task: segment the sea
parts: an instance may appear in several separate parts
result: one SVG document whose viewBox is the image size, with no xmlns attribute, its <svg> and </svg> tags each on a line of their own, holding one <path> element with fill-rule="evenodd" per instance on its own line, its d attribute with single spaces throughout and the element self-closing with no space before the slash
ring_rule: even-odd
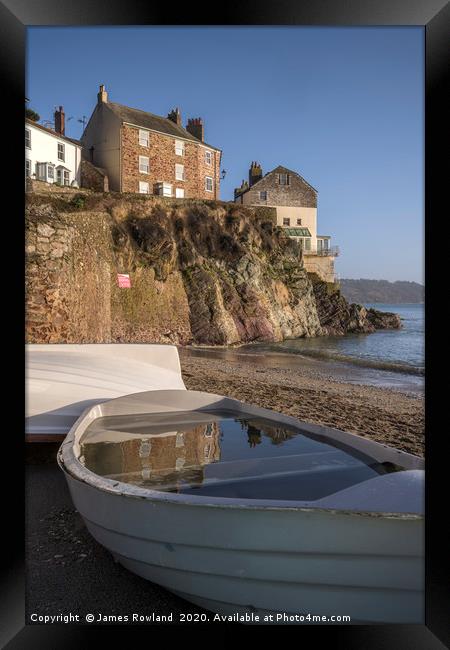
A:
<svg viewBox="0 0 450 650">
<path fill-rule="evenodd" d="M 226 358 L 243 355 L 265 361 L 264 365 L 272 365 L 276 367 L 294 368 L 300 364 L 309 362 L 316 365 L 319 370 L 328 375 L 350 383 L 365 384 L 397 389 L 405 392 L 422 393 L 424 389 L 425 362 L 424 357 L 424 304 L 372 304 L 366 303 L 365 307 L 372 307 L 380 311 L 399 313 L 403 327 L 398 330 L 379 330 L 370 334 L 349 334 L 345 336 L 334 336 L 293 339 L 277 343 L 254 343 L 242 346 L 237 349 L 219 352 L 213 355 Z"/>
</svg>

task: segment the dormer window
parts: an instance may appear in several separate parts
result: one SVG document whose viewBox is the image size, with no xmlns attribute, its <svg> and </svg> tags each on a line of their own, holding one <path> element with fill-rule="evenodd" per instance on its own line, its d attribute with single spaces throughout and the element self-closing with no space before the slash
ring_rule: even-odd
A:
<svg viewBox="0 0 450 650">
<path fill-rule="evenodd" d="M 290 184 L 289 181 L 289 174 L 285 173 L 280 173 L 278 176 L 279 183 L 280 185 L 284 185 L 286 186 Z"/>
</svg>

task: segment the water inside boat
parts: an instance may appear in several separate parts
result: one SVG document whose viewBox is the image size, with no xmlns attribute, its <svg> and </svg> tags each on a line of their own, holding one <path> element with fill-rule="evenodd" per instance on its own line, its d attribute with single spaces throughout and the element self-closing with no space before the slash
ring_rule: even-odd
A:
<svg viewBox="0 0 450 650">
<path fill-rule="evenodd" d="M 285 500 L 316 500 L 380 475 L 405 469 L 392 463 L 381 463 L 349 446 L 333 440 L 324 435 L 314 434 L 259 418 L 249 418 L 226 412 L 187 411 L 170 413 L 109 416 L 96 419 L 87 429 L 80 442 L 80 460 L 85 467 L 96 474 L 125 483 L 160 491 L 218 497 Z"/>
</svg>

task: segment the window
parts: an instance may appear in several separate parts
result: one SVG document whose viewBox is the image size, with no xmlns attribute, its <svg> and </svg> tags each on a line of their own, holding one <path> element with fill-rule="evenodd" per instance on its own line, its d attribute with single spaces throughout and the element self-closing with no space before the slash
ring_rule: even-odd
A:
<svg viewBox="0 0 450 650">
<path fill-rule="evenodd" d="M 25 159 L 25 175 L 26 177 L 30 177 L 31 175 L 31 160 L 27 159 Z"/>
<path fill-rule="evenodd" d="M 149 182 L 139 181 L 139 193 L 148 194 L 149 192 Z"/>
<path fill-rule="evenodd" d="M 65 170 L 63 170 L 63 177 L 64 185 L 69 185 L 69 171 Z"/>
<path fill-rule="evenodd" d="M 48 165 L 47 170 L 47 176 L 49 180 L 54 181 L 54 166 L 52 165 Z"/>
<path fill-rule="evenodd" d="M 281 173 L 278 175 L 279 179 L 279 184 L 282 185 L 289 185 L 289 174 L 285 173 Z"/>
<path fill-rule="evenodd" d="M 311 238 L 305 238 L 304 241 L 304 250 L 310 251 L 311 249 Z"/>
<path fill-rule="evenodd" d="M 184 142 L 179 140 L 175 140 L 175 151 L 176 155 L 181 156 L 185 155 L 184 154 Z"/>
<path fill-rule="evenodd" d="M 205 177 L 205 190 L 209 192 L 212 192 L 213 190 L 213 181 L 212 177 L 207 177 L 209 176 Z"/>
<path fill-rule="evenodd" d="M 180 164 L 176 164 L 175 167 L 175 174 L 176 180 L 185 180 L 184 175 L 184 165 Z"/>
<path fill-rule="evenodd" d="M 267 201 L 267 191 L 260 191 L 259 194 L 259 199 L 262 201 Z"/>
<path fill-rule="evenodd" d="M 175 194 L 176 198 L 184 198 L 184 189 L 182 188 L 176 188 L 175 190 Z"/>
<path fill-rule="evenodd" d="M 63 161 L 65 161 L 65 145 L 62 143 L 58 143 L 57 146 L 57 154 L 58 160 Z"/>
<path fill-rule="evenodd" d="M 31 149 L 31 132 L 29 129 L 25 129 L 25 147 Z"/>
<path fill-rule="evenodd" d="M 47 164 L 45 163 L 37 163 L 36 166 L 37 179 L 46 181 L 47 179 Z"/>
<path fill-rule="evenodd" d="M 290 226 L 290 218 L 288 217 L 284 217 L 283 220 L 283 226 Z"/>
<path fill-rule="evenodd" d="M 296 221 L 298 226 L 301 226 L 302 224 L 302 220 L 301 218 L 297 218 L 297 220 Z"/>
<path fill-rule="evenodd" d="M 172 196 L 172 187 L 171 183 L 163 182 L 159 184 L 159 194 L 163 196 L 170 197 Z"/>
<path fill-rule="evenodd" d="M 210 166 L 212 163 L 212 152 L 210 151 L 205 151 L 205 163 Z"/>
<path fill-rule="evenodd" d="M 139 156 L 139 172 L 142 173 L 148 174 L 149 172 L 149 157 L 145 156 Z"/>
<path fill-rule="evenodd" d="M 149 145 L 149 132 L 145 130 L 139 129 L 139 145 L 146 147 L 150 146 Z"/>
</svg>

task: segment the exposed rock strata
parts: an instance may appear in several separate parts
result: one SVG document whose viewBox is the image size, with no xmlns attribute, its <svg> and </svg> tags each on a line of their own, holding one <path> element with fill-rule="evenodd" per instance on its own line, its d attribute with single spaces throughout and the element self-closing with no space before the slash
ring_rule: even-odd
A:
<svg viewBox="0 0 450 650">
<path fill-rule="evenodd" d="M 398 317 L 348 304 L 337 290 L 303 271 L 298 244 L 284 236 L 282 229 L 275 226 L 267 213 L 221 202 L 179 201 L 132 195 L 97 194 L 86 192 L 75 194 L 29 195 L 27 202 L 27 340 L 31 342 L 164 342 L 227 345 L 255 341 L 280 341 L 288 338 L 309 337 L 358 331 L 369 332 L 379 327 L 397 327 Z M 116 273 L 130 273 L 132 289 L 118 289 Z"/>
</svg>

